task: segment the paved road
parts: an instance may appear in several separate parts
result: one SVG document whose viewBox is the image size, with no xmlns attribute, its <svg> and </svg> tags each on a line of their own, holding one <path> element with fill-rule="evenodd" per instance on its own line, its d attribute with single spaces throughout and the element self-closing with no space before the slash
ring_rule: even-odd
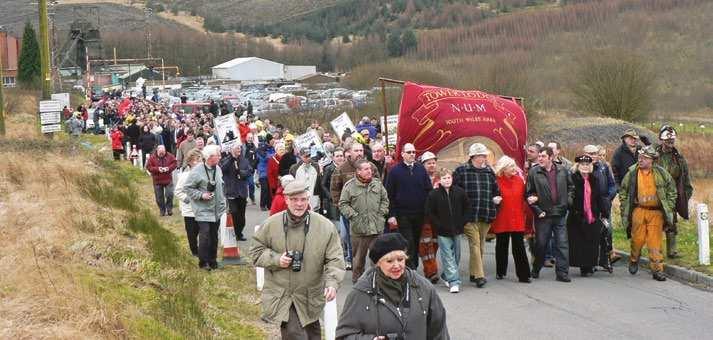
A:
<svg viewBox="0 0 713 340">
<path fill-rule="evenodd" d="M 713 339 L 713 293 L 700 290 L 672 280 L 663 283 L 652 280 L 650 274 L 643 269 L 637 276 L 630 275 L 624 265 L 616 266 L 613 274 L 598 272 L 592 277 L 581 278 L 577 267 L 571 270 L 572 284 L 555 282 L 553 269 L 544 268 L 539 279 L 530 284 L 518 283 L 514 271 L 514 264 L 510 263 L 508 276 L 503 280 L 495 280 L 494 241 L 486 246 L 486 273 L 489 281 L 485 288 L 479 289 L 469 282 L 467 269 L 468 251 L 464 246 L 460 270 L 464 283 L 459 294 L 450 294 L 444 285 L 438 285 L 438 290 L 447 310 L 447 322 L 452 339 L 553 339 Z M 253 226 L 261 222 L 268 214 L 249 204 L 247 216 L 248 225 Z M 338 301 L 340 308 L 351 288 L 351 272 L 347 272 L 343 285 L 339 292 Z M 241 248 L 248 246 L 241 241 Z"/>
</svg>

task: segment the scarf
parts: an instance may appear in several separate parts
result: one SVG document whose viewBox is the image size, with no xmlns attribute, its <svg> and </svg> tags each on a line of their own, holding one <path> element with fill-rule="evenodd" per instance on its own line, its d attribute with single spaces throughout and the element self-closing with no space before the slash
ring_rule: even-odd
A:
<svg viewBox="0 0 713 340">
<path fill-rule="evenodd" d="M 403 299 L 404 289 L 406 282 L 407 275 L 405 271 L 397 281 L 388 277 L 382 272 L 380 268 L 376 268 L 376 285 L 385 298 L 395 306 L 399 306 Z"/>
<path fill-rule="evenodd" d="M 309 212 L 305 212 L 305 214 L 301 216 L 297 216 L 293 214 L 288 210 L 287 209 L 288 219 L 288 227 L 292 228 L 297 227 L 304 225 L 306 217 L 308 213 Z"/>
<path fill-rule="evenodd" d="M 358 175 L 358 173 L 355 173 L 355 176 L 357 180 L 361 183 L 368 184 L 372 181 L 373 177 L 366 179 Z"/>
<path fill-rule="evenodd" d="M 589 176 L 582 176 L 584 180 L 584 215 L 588 224 L 592 224 L 595 220 L 592 210 L 591 205 L 591 187 L 589 179 Z"/>
</svg>

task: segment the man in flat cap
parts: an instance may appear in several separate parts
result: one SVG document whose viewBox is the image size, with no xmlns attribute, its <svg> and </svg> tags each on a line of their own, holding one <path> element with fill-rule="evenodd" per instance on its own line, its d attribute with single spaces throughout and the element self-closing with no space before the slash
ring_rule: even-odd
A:
<svg viewBox="0 0 713 340">
<path fill-rule="evenodd" d="M 660 154 L 651 146 L 646 146 L 639 151 L 638 163 L 632 166 L 622 180 L 619 195 L 621 203 L 621 217 L 622 225 L 627 229 L 627 237 L 631 239 L 631 252 L 629 266 L 629 272 L 633 275 L 637 273 L 639 267 L 638 263 L 642 248 L 645 244 L 648 249 L 651 269 L 655 280 L 664 282 L 666 278 L 663 272 L 663 256 L 661 250 L 663 233 L 666 227 L 674 222 L 675 204 L 677 196 L 676 185 L 670 174 L 663 167 L 653 164 Z"/>
<path fill-rule="evenodd" d="M 675 146 L 677 135 L 675 129 L 669 125 L 665 125 L 660 128 L 659 136 L 660 144 L 654 148 L 659 153 L 659 157 L 655 163 L 668 171 L 674 181 L 677 191 L 677 195 L 673 217 L 673 222 L 666 231 L 666 240 L 667 258 L 673 258 L 678 257 L 676 240 L 677 236 L 677 228 L 676 226 L 678 215 L 687 220 L 689 219 L 688 201 L 692 197 L 693 189 L 686 159 L 684 157 Z"/>
<path fill-rule="evenodd" d="M 270 216 L 262 225 L 253 237 L 253 244 L 250 250 L 253 265 L 265 268 L 265 284 L 262 293 L 263 312 L 262 319 L 268 322 L 280 322 L 282 339 L 302 339 L 317 340 L 321 339 L 319 319 L 326 301 L 333 300 L 345 272 L 341 243 L 335 227 L 327 218 L 309 210 L 309 195 L 307 183 L 295 179 L 284 187 L 288 210 Z"/>
<path fill-rule="evenodd" d="M 621 185 L 622 180 L 629 168 L 637 162 L 637 154 L 641 147 L 639 144 L 640 138 L 635 129 L 627 129 L 621 137 L 622 144 L 613 152 L 611 164 L 613 174 L 616 181 L 617 185 Z"/>
</svg>

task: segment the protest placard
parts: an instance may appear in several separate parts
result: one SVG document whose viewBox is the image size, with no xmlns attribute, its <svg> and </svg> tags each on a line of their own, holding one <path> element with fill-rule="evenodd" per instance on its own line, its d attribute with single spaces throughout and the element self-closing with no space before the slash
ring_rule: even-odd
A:
<svg viewBox="0 0 713 340">
<path fill-rule="evenodd" d="M 356 128 L 350 118 L 345 111 L 343 113 L 333 120 L 331 121 L 331 125 L 337 136 L 337 137 L 341 139 L 345 131 L 348 129 L 352 132 L 350 133 L 356 132 Z"/>
<path fill-rule="evenodd" d="M 233 115 L 222 115 L 214 118 L 215 128 L 218 135 L 219 143 L 221 147 L 221 152 L 227 152 L 231 150 L 235 144 L 241 144 L 240 135 L 235 119 Z"/>
</svg>

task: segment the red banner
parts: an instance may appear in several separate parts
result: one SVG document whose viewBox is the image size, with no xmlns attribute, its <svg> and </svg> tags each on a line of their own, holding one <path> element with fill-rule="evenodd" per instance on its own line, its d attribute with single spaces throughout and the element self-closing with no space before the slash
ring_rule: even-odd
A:
<svg viewBox="0 0 713 340">
<path fill-rule="evenodd" d="M 460 90 L 430 86 L 406 82 L 403 89 L 399 115 L 397 149 L 397 157 L 400 157 L 400 151 L 403 144 L 410 143 L 414 144 L 419 155 L 426 151 L 430 151 L 436 153 L 458 139 L 467 137 L 482 136 L 490 139 L 499 145 L 504 153 L 521 165 L 525 162 L 525 145 L 527 141 L 527 122 L 524 110 L 516 101 L 476 90 Z"/>
<path fill-rule="evenodd" d="M 126 98 L 122 100 L 117 109 L 118 113 L 120 116 L 124 116 L 131 108 L 132 107 L 132 103 L 130 99 L 128 98 Z"/>
</svg>

